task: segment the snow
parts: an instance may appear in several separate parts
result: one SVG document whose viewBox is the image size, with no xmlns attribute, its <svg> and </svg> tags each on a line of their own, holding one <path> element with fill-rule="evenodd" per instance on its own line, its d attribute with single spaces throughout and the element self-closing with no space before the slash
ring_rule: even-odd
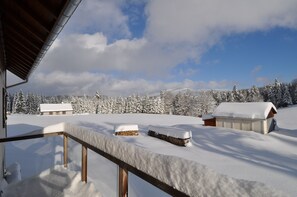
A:
<svg viewBox="0 0 297 197">
<path fill-rule="evenodd" d="M 276 113 L 277 111 L 274 105 L 270 102 L 249 102 L 247 103 L 221 103 L 215 110 L 213 114 L 214 117 L 225 117 L 236 118 L 257 119 L 266 119 L 271 109 L 275 110 Z"/>
<path fill-rule="evenodd" d="M 85 183 L 81 182 L 81 174 L 73 171 L 68 170 L 61 166 L 55 166 L 54 168 L 46 170 L 41 173 L 37 176 L 32 177 L 24 180 L 17 183 L 11 184 L 4 188 L 3 193 L 3 197 L 19 197 L 20 194 L 32 197 L 38 197 L 42 196 L 44 197 L 49 196 L 62 197 L 70 197 L 74 196 L 79 197 L 100 197 L 101 195 L 97 192 L 95 187 L 93 183 Z"/>
<path fill-rule="evenodd" d="M 71 104 L 69 103 L 63 103 L 61 104 L 40 104 L 40 111 L 43 112 L 59 111 L 72 111 L 73 109 Z"/>
<path fill-rule="evenodd" d="M 14 163 L 7 167 L 7 173 L 6 180 L 8 184 L 14 183 L 22 180 L 21 175 L 21 167 L 19 163 Z"/>
<path fill-rule="evenodd" d="M 190 196 L 203 196 L 207 195 L 214 196 L 218 195 L 223 196 L 250 196 L 248 195 L 257 196 L 281 196 L 282 193 L 266 186 L 264 184 L 250 181 L 241 180 L 237 180 L 224 175 L 221 175 L 214 171 L 196 162 L 184 159 L 174 156 L 170 156 L 158 154 L 119 140 L 94 131 L 90 129 L 80 127 L 65 123 L 64 126 L 64 131 L 85 142 L 111 155 L 160 180 L 185 193 Z M 149 128 L 157 131 L 165 128 L 149 126 Z M 177 132 L 180 130 L 171 130 L 172 128 L 167 130 L 167 132 Z M 58 124 L 58 129 L 63 124 Z M 132 160 L 131 158 L 136 158 Z"/>
<path fill-rule="evenodd" d="M 150 125 L 148 129 L 148 130 L 153 131 L 159 134 L 162 134 L 166 136 L 170 136 L 176 138 L 184 139 L 188 139 L 192 137 L 192 135 L 191 131 L 187 131 L 183 129 L 172 127 L 158 126 L 154 126 Z"/>
<path fill-rule="evenodd" d="M 131 131 L 137 131 L 139 130 L 138 125 L 134 124 L 119 124 L 121 125 L 116 125 L 114 131 L 116 132 Z"/>
<path fill-rule="evenodd" d="M 34 130 L 40 130 L 44 127 L 62 122 L 71 123 L 86 129 L 91 129 L 109 138 L 128 143 L 134 147 L 145 149 L 154 155 L 158 163 L 159 155 L 168 156 L 168 171 L 163 172 L 170 172 L 176 168 L 175 159 L 171 160 L 169 156 L 177 157 L 177 165 L 181 164 L 178 160 L 187 160 L 190 165 L 183 168 L 187 175 L 197 176 L 192 169 L 192 164 L 197 171 L 199 166 L 208 170 L 202 175 L 210 178 L 216 177 L 210 184 L 222 181 L 220 174 L 225 175 L 228 181 L 230 177 L 242 180 L 256 181 L 255 187 L 264 183 L 267 187 L 284 192 L 290 196 L 297 196 L 297 146 L 297 125 L 295 117 L 297 117 L 297 106 L 293 107 L 279 110 L 275 117 L 278 123 L 279 131 L 270 133 L 264 136 L 254 132 L 232 130 L 225 128 L 203 127 L 201 118 L 180 116 L 143 114 L 104 114 L 60 117 L 56 116 L 46 116 L 14 115 L 8 116 L 8 136 L 19 135 Z M 53 165 L 63 163 L 61 154 L 63 143 L 59 137 L 51 137 L 31 140 L 6 144 L 6 165 L 18 161 L 22 167 L 22 177 L 26 178 L 37 174 Z M 91 180 L 103 196 L 116 196 L 115 190 L 116 186 L 117 167 L 112 163 L 89 150 L 88 155 L 88 180 Z M 192 131 L 192 147 L 181 147 L 147 136 L 148 125 L 172 126 L 181 129 Z M 168 196 L 159 190 L 142 181 L 134 175 L 129 173 L 129 196 Z M 124 136 L 114 137 L 114 125 L 133 122 L 139 126 L 140 135 L 136 138 Z M 72 162 L 77 162 L 79 167 L 81 152 L 81 145 L 69 141 L 69 154 Z M 204 181 L 198 178 L 194 183 L 188 183 L 198 187 L 198 180 Z M 120 152 L 120 148 L 110 147 L 106 144 L 111 151 L 116 149 Z M 143 165 L 151 163 L 152 159 L 148 158 Z M 150 168 L 149 172 L 154 173 L 155 168 Z M 236 185 L 242 184 L 236 180 Z M 133 156 L 126 159 L 137 158 Z M 9 154 L 12 150 L 14 154 Z M 183 181 L 181 187 L 185 185 Z M 181 176 L 180 181 L 184 180 Z M 247 185 L 251 186 L 250 181 Z"/>
<path fill-rule="evenodd" d="M 211 114 L 203 114 L 202 116 L 202 120 L 207 120 L 212 119 L 215 117 Z"/>
</svg>

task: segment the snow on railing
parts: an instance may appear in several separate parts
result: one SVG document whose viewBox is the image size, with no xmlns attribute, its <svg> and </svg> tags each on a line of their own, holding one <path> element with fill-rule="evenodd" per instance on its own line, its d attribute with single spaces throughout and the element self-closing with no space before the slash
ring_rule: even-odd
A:
<svg viewBox="0 0 297 197">
<path fill-rule="evenodd" d="M 163 155 L 151 152 L 145 149 L 126 142 L 120 141 L 119 139 L 101 134 L 90 129 L 80 127 L 66 123 L 61 123 L 40 130 L 29 133 L 25 135 L 0 139 L 0 143 L 41 137 L 60 135 L 64 135 L 64 166 L 67 167 L 68 159 L 68 138 L 71 138 L 82 145 L 82 167 L 81 169 L 82 181 L 87 182 L 87 149 L 90 149 L 113 162 L 119 166 L 119 189 L 119 196 L 128 196 L 128 172 L 132 173 L 167 193 L 174 196 L 279 196 L 283 194 L 269 187 L 264 184 L 253 181 L 241 180 L 222 175 L 196 162 L 180 158 L 175 156 Z"/>
</svg>

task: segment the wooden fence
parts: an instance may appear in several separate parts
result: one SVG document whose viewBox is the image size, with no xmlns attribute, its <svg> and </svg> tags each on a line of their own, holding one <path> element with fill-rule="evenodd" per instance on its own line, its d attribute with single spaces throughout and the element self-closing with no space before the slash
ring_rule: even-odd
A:
<svg viewBox="0 0 297 197">
<path fill-rule="evenodd" d="M 0 139 L 0 143 L 32 139 L 53 136 L 63 136 L 63 140 L 64 154 L 63 159 L 64 163 L 64 167 L 67 167 L 68 163 L 68 140 L 69 138 L 77 142 L 82 145 L 82 149 L 81 154 L 82 154 L 81 165 L 81 181 L 87 182 L 87 163 L 88 159 L 87 155 L 88 149 L 92 150 L 98 154 L 118 165 L 119 172 L 118 175 L 118 197 L 128 197 L 128 173 L 130 172 L 165 192 L 172 196 L 188 196 L 188 195 L 159 180 L 144 172 L 107 153 L 97 148 L 66 132 L 55 132 L 53 133 L 39 134 L 35 134 L 23 136 L 12 137 L 4 138 Z"/>
</svg>

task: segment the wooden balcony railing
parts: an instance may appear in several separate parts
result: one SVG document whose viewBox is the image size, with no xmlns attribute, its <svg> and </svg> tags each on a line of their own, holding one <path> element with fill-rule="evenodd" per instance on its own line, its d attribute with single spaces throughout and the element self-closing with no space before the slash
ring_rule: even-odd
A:
<svg viewBox="0 0 297 197">
<path fill-rule="evenodd" d="M 167 184 L 144 172 L 109 154 L 74 136 L 67 132 L 50 132 L 52 133 L 36 134 L 28 135 L 13 137 L 9 137 L 0 139 L 0 143 L 10 142 L 30 139 L 47 137 L 52 136 L 59 136 L 63 135 L 64 159 L 63 157 L 64 163 L 64 167 L 67 167 L 68 163 L 68 139 L 70 138 L 75 141 L 82 145 L 82 149 L 81 172 L 81 181 L 87 182 L 87 160 L 88 162 L 87 155 L 88 149 L 92 150 L 98 154 L 118 165 L 119 169 L 118 178 L 118 197 L 128 197 L 128 172 L 132 173 L 151 184 L 167 193 L 172 196 L 190 196 L 186 194 Z"/>
</svg>

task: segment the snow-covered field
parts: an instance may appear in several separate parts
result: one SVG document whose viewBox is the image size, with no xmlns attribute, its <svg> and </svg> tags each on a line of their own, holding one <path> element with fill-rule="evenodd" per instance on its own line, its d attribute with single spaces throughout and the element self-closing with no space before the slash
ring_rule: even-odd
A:
<svg viewBox="0 0 297 197">
<path fill-rule="evenodd" d="M 72 123 L 95 130 L 108 136 L 113 137 L 160 154 L 173 155 L 202 164 L 222 174 L 239 179 L 261 182 L 272 188 L 282 191 L 291 196 L 297 196 L 297 123 L 296 119 L 297 115 L 297 106 L 279 110 L 276 118 L 278 123 L 279 131 L 273 132 L 267 135 L 263 135 L 253 132 L 233 130 L 221 128 L 203 127 L 201 118 L 166 115 L 132 114 L 93 115 L 55 116 L 13 115 L 8 116 L 8 136 L 17 135 L 61 122 L 67 122 Z M 44 170 L 62 162 L 62 139 L 58 137 L 54 138 L 51 137 L 43 139 L 37 139 L 6 144 L 6 163 L 9 164 L 17 161 L 21 164 L 23 178 L 29 177 L 37 174 Z M 89 179 L 93 182 L 98 190 L 105 196 L 116 196 L 117 179 L 116 181 L 117 169 L 115 165 L 91 151 L 89 151 L 88 170 Z M 186 147 L 180 147 L 158 139 L 151 137 L 146 134 L 149 125 L 173 126 L 179 128 L 192 131 L 192 146 Z M 168 196 L 134 176 L 129 174 L 129 196 Z M 125 137 L 127 136 L 113 136 L 114 126 L 119 124 L 138 124 L 140 132 L 140 136 Z M 81 147 L 72 142 L 70 146 L 70 158 L 75 161 L 80 162 Z"/>
</svg>

